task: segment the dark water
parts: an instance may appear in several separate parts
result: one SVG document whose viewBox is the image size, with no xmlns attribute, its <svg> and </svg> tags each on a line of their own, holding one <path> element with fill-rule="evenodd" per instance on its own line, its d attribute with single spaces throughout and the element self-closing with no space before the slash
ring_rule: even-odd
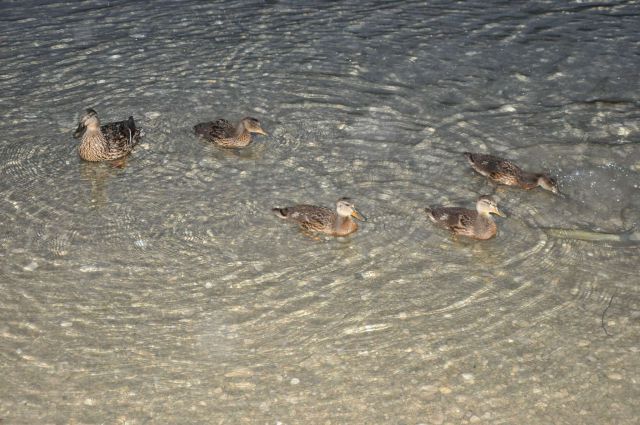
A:
<svg viewBox="0 0 640 425">
<path fill-rule="evenodd" d="M 635 2 L 401 2 L 59 2 L 5 1 L 0 4 L 0 189 L 0 422 L 10 424 L 283 423 L 392 423 L 413 424 L 636 423 L 640 414 L 640 287 L 638 283 L 640 210 L 640 6 Z M 105 122 L 134 116 L 147 135 L 123 168 L 80 162 L 71 133 L 85 107 L 94 107 Z M 352 238 L 311 240 L 272 216 L 270 207 L 309 202 L 330 207 L 340 196 L 350 196 L 369 219 Z M 432 203 L 471 206 L 479 194 L 494 194 L 510 218 L 499 220 L 499 236 L 485 243 L 456 240 L 430 224 L 421 210 Z M 470 150 L 504 155 L 533 170 L 545 170 L 557 176 L 564 196 L 494 186 L 470 170 L 461 153 Z M 241 152 L 224 151 L 194 139 L 192 124 L 221 117 L 233 120 L 248 115 L 259 118 L 269 133 Z"/>
</svg>

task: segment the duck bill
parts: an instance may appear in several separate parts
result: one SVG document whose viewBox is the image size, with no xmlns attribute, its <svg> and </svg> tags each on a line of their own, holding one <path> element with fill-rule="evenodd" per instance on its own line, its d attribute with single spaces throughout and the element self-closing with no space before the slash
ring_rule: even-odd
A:
<svg viewBox="0 0 640 425">
<path fill-rule="evenodd" d="M 75 138 L 79 138 L 83 133 L 85 129 L 85 126 L 81 123 L 80 122 L 76 130 L 74 131 L 73 136 Z"/>
<path fill-rule="evenodd" d="M 365 217 L 357 211 L 355 210 L 354 209 L 351 215 L 353 217 L 360 221 L 364 221 L 363 222 L 367 220 L 366 217 Z"/>
<path fill-rule="evenodd" d="M 269 134 L 261 128 L 260 129 L 255 131 L 256 133 L 267 136 Z"/>
<path fill-rule="evenodd" d="M 506 218 L 507 216 L 506 214 L 497 208 L 496 208 L 494 212 L 495 212 L 495 214 L 501 217 Z"/>
</svg>

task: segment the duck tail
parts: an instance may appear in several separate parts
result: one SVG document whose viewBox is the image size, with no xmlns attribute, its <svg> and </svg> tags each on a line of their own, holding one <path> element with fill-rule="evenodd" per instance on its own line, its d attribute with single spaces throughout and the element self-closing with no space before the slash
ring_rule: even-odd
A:
<svg viewBox="0 0 640 425">
<path fill-rule="evenodd" d="M 436 220 L 433 211 L 430 207 L 428 207 L 424 209 L 425 213 L 427 214 L 428 218 L 435 222 Z"/>
<path fill-rule="evenodd" d="M 139 142 L 139 138 L 143 136 L 144 134 L 141 128 L 137 128 L 133 116 L 129 116 L 128 120 L 125 123 L 127 128 L 129 132 L 130 140 L 131 143 L 135 144 Z"/>
<path fill-rule="evenodd" d="M 469 162 L 473 162 L 473 154 L 470 152 L 463 152 L 463 154 L 467 159 Z"/>
<path fill-rule="evenodd" d="M 196 124 L 193 128 L 195 134 L 201 136 L 207 135 L 206 134 L 207 124 L 205 123 L 198 123 L 200 124 Z"/>
<path fill-rule="evenodd" d="M 288 213 L 287 208 L 273 208 L 272 210 L 276 216 L 282 219 L 286 219 L 288 217 Z"/>
</svg>

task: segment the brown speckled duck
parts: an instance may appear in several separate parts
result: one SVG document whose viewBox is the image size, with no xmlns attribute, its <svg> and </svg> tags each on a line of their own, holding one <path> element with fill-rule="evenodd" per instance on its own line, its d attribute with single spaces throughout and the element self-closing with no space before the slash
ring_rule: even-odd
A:
<svg viewBox="0 0 640 425">
<path fill-rule="evenodd" d="M 98 116 L 95 110 L 90 108 L 85 111 L 73 136 L 81 139 L 78 151 L 81 158 L 87 161 L 107 161 L 120 159 L 129 154 L 133 148 L 139 141 L 141 137 L 141 129 L 136 127 L 133 117 L 131 116 L 125 121 L 108 123 L 101 126 Z"/>
<path fill-rule="evenodd" d="M 226 148 L 240 148 L 248 146 L 252 140 L 252 133 L 268 135 L 262 128 L 259 120 L 251 117 L 245 117 L 235 126 L 225 119 L 219 119 L 215 121 L 200 123 L 194 126 L 195 134 L 219 146 Z"/>
<path fill-rule="evenodd" d="M 560 193 L 559 192 L 556 180 L 546 174 L 525 172 L 512 162 L 492 155 L 465 152 L 464 154 L 468 160 L 472 168 L 480 174 L 497 183 L 512 186 L 517 186 L 521 188 L 529 190 L 539 186 L 556 194 Z"/>
<path fill-rule="evenodd" d="M 274 208 L 273 211 L 280 218 L 297 222 L 303 231 L 311 233 L 313 232 L 322 233 L 333 236 L 345 236 L 354 232 L 358 229 L 358 225 L 351 217 L 363 221 L 367 220 L 356 210 L 349 198 L 342 198 L 337 201 L 335 212 L 328 208 L 311 205 L 299 205 L 283 208 Z"/>
<path fill-rule="evenodd" d="M 476 204 L 476 211 L 468 209 L 456 207 L 440 207 L 426 208 L 425 211 L 430 219 L 440 227 L 450 230 L 455 234 L 481 240 L 489 239 L 495 236 L 497 232 L 497 226 L 490 214 L 496 214 L 503 217 L 506 217 L 498 208 L 494 199 L 489 196 L 480 196 Z"/>
</svg>

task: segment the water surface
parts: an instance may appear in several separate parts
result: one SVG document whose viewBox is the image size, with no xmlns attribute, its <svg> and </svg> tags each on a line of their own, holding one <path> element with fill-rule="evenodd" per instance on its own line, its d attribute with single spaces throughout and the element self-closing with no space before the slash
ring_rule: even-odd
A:
<svg viewBox="0 0 640 425">
<path fill-rule="evenodd" d="M 638 284 L 640 209 L 639 6 L 634 2 L 537 1 L 518 6 L 503 1 L 239 2 L 3 2 L 0 6 L 0 103 L 4 118 L 0 124 L 0 421 L 4 423 L 405 423 L 595 423 L 636 423 L 640 410 L 640 288 Z M 147 135 L 123 168 L 80 162 L 71 133 L 85 107 L 94 107 L 105 122 L 134 116 Z M 304 202 L 329 206 L 348 195 L 369 219 L 352 238 L 312 240 L 272 215 L 270 208 Z M 471 206 L 479 194 L 494 194 L 510 218 L 499 220 L 499 236 L 487 242 L 456 240 L 430 224 L 421 210 L 431 204 Z M 525 167 L 558 176 L 562 198 L 539 189 L 527 192 L 492 185 L 467 167 L 463 151 L 489 152 L 509 157 Z M 194 138 L 192 124 L 221 117 L 234 120 L 246 115 L 258 117 L 269 134 L 240 152 L 223 151 Z"/>
</svg>

